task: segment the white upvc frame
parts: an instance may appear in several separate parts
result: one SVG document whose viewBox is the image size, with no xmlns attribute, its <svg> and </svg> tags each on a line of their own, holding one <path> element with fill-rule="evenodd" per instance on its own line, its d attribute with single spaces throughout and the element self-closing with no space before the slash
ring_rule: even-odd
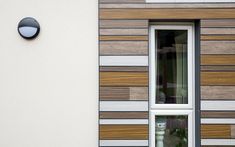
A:
<svg viewBox="0 0 235 147">
<path fill-rule="evenodd" d="M 195 147 L 195 138 L 193 134 L 193 132 L 195 132 L 195 100 L 195 39 L 194 24 L 192 23 L 181 23 L 183 22 L 176 23 L 162 22 L 160 23 L 155 23 L 154 25 L 150 26 L 149 53 L 150 53 L 149 58 L 149 83 L 150 89 L 149 87 L 150 105 L 150 127 L 149 125 L 150 133 L 150 147 L 155 147 L 155 116 L 162 115 L 162 116 L 175 115 L 187 115 L 188 117 L 188 147 Z M 156 30 L 187 30 L 188 34 L 187 58 L 188 64 L 188 104 L 157 104 L 155 103 L 156 85 L 156 63 L 157 59 L 155 48 L 156 44 L 156 40 L 155 35 Z"/>
</svg>

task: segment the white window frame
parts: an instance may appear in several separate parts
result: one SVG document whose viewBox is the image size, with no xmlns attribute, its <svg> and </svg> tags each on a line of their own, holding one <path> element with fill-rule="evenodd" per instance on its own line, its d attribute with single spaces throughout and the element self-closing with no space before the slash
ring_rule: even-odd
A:
<svg viewBox="0 0 235 147">
<path fill-rule="evenodd" d="M 188 117 L 188 147 L 195 147 L 195 138 L 193 134 L 193 132 L 195 132 L 195 96 L 195 39 L 194 24 L 192 23 L 176 23 L 163 22 L 159 23 L 155 23 L 155 24 L 150 26 L 149 53 L 150 53 L 149 58 L 150 56 L 149 63 L 149 81 L 150 111 L 150 147 L 155 147 L 155 116 L 160 115 L 166 116 L 171 115 L 187 115 Z M 155 34 L 156 30 L 187 30 L 188 34 L 187 54 L 188 68 L 188 104 L 155 104 L 156 98 L 155 99 L 156 94 L 156 60 L 157 62 L 156 55 L 156 49 L 155 51 L 156 41 Z"/>
</svg>

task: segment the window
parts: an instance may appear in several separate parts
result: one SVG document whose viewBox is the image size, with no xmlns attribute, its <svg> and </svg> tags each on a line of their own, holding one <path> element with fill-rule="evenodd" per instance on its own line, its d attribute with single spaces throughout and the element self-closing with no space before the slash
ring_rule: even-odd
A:
<svg viewBox="0 0 235 147">
<path fill-rule="evenodd" d="M 193 24 L 171 24 L 160 24 L 151 26 L 150 31 L 150 93 L 151 104 L 150 107 L 151 114 L 150 119 L 151 123 L 150 127 L 151 147 L 194 147 L 194 141 L 193 134 L 195 127 L 194 123 L 195 115 L 195 94 L 194 90 L 195 80 L 194 71 L 195 71 L 194 48 L 194 28 Z"/>
</svg>

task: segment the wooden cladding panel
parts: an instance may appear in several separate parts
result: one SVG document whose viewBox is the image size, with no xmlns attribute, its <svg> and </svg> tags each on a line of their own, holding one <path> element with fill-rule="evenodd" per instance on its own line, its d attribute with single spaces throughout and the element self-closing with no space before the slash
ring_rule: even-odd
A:
<svg viewBox="0 0 235 147">
<path fill-rule="evenodd" d="M 100 41 L 100 55 L 147 55 L 148 53 L 148 42 L 146 41 Z"/>
<path fill-rule="evenodd" d="M 235 54 L 235 41 L 201 41 L 201 54 Z"/>
<path fill-rule="evenodd" d="M 216 100 L 235 100 L 235 86 L 201 86 L 201 99 Z"/>
<path fill-rule="evenodd" d="M 100 139 L 103 140 L 138 140 L 147 140 L 148 138 L 148 125 L 100 125 Z"/>
<path fill-rule="evenodd" d="M 229 34 L 227 35 L 235 34 L 235 28 L 201 28 L 201 34 Z"/>
<path fill-rule="evenodd" d="M 216 137 L 216 139 L 231 138 L 231 129 L 230 125 L 201 125 L 201 138 L 205 139 L 209 139 L 211 138 L 215 139 Z"/>
<path fill-rule="evenodd" d="M 147 115 L 149 115 L 148 112 L 100 112 L 100 118 L 103 119 L 148 119 L 149 116 Z"/>
<path fill-rule="evenodd" d="M 234 27 L 235 25 L 235 19 L 220 19 L 212 20 L 208 19 L 210 20 L 201 20 L 201 27 L 213 27 L 211 28 L 218 27 Z"/>
<path fill-rule="evenodd" d="M 103 86 L 125 86 L 123 87 L 130 86 L 148 86 L 148 72 L 100 72 L 100 85 Z"/>
<path fill-rule="evenodd" d="M 235 71 L 235 66 L 201 66 L 201 71 Z"/>
<path fill-rule="evenodd" d="M 100 35 L 148 35 L 148 29 L 100 29 Z"/>
<path fill-rule="evenodd" d="M 235 35 L 202 35 L 201 38 L 202 41 L 235 41 Z"/>
<path fill-rule="evenodd" d="M 100 28 L 148 28 L 148 20 L 100 20 Z"/>
<path fill-rule="evenodd" d="M 133 36 L 100 36 L 100 41 L 147 41 L 148 40 L 148 36 L 147 35 L 145 36 L 135 36 L 131 35 Z"/>
<path fill-rule="evenodd" d="M 201 72 L 201 85 L 209 86 L 209 85 L 213 86 L 220 85 L 235 85 L 235 72 Z"/>
<path fill-rule="evenodd" d="M 118 72 L 123 71 L 136 71 L 134 72 L 143 71 L 148 71 L 148 66 L 126 66 L 128 67 L 122 66 L 115 66 L 117 67 L 113 66 L 106 66 L 108 67 L 104 66 L 101 66 L 100 69 L 100 71 L 120 71 Z"/>
<path fill-rule="evenodd" d="M 202 111 L 201 113 L 201 117 L 204 118 L 235 118 L 235 112 L 220 111 Z"/>
<path fill-rule="evenodd" d="M 235 55 L 201 55 L 201 65 L 235 65 Z"/>
<path fill-rule="evenodd" d="M 231 18 L 235 18 L 235 9 L 100 9 L 100 19 L 157 19 L 206 19 Z"/>
</svg>

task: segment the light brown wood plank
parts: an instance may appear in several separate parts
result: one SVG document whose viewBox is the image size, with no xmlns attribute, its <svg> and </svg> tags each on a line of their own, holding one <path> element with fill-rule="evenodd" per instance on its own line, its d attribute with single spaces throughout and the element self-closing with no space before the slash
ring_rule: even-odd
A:
<svg viewBox="0 0 235 147">
<path fill-rule="evenodd" d="M 146 41 L 100 41 L 100 55 L 147 55 L 148 53 L 148 42 Z"/>
<path fill-rule="evenodd" d="M 127 87 L 100 87 L 100 100 L 129 100 L 130 98 L 130 89 Z"/>
<path fill-rule="evenodd" d="M 201 66 L 201 71 L 235 71 L 235 66 Z"/>
<path fill-rule="evenodd" d="M 142 71 L 148 71 L 148 67 L 146 66 L 100 66 L 100 71 L 120 71 L 118 72 L 123 71 L 133 71 L 137 72 Z"/>
<path fill-rule="evenodd" d="M 221 111 L 223 112 L 219 111 L 202 111 L 201 114 L 201 118 L 235 118 L 235 112 L 226 112 L 228 111 L 225 112 Z"/>
<path fill-rule="evenodd" d="M 207 86 L 211 85 L 211 86 L 215 85 L 213 86 L 220 85 L 235 85 L 235 72 L 201 72 L 201 85 Z"/>
<path fill-rule="evenodd" d="M 219 35 L 223 34 L 221 35 L 225 34 L 230 35 L 235 34 L 235 28 L 201 28 L 201 33 L 202 35 L 207 34 L 211 35 L 212 34 L 221 34 Z"/>
<path fill-rule="evenodd" d="M 201 20 L 201 27 L 234 27 L 235 25 L 235 19 L 218 19 L 212 20 L 208 19 L 210 20 Z"/>
<path fill-rule="evenodd" d="M 201 55 L 201 65 L 235 65 L 235 55 Z"/>
<path fill-rule="evenodd" d="M 100 29 L 100 35 L 148 35 L 148 29 Z"/>
<path fill-rule="evenodd" d="M 100 125 L 100 139 L 103 140 L 138 140 L 147 140 L 148 138 L 148 125 Z"/>
<path fill-rule="evenodd" d="M 147 86 L 148 84 L 148 72 L 100 72 L 100 85 L 103 86 Z"/>
<path fill-rule="evenodd" d="M 145 0 L 99 0 L 100 3 L 119 3 L 117 4 L 124 3 L 145 3 Z"/>
<path fill-rule="evenodd" d="M 100 9 L 100 19 L 202 19 L 229 18 L 235 18 L 235 9 Z"/>
<path fill-rule="evenodd" d="M 211 100 L 215 99 L 216 100 L 235 100 L 235 86 L 201 86 L 201 99 L 205 100 L 206 99 Z"/>
<path fill-rule="evenodd" d="M 148 100 L 148 87 L 130 87 L 130 100 Z"/>
<path fill-rule="evenodd" d="M 211 139 L 209 138 L 218 139 L 222 139 L 229 138 L 227 139 L 231 138 L 231 129 L 230 125 L 201 125 L 201 138 L 206 139 Z"/>
<path fill-rule="evenodd" d="M 100 28 L 148 28 L 148 20 L 100 20 Z"/>
<path fill-rule="evenodd" d="M 100 112 L 100 119 L 148 119 L 148 114 L 149 116 L 148 112 Z"/>
<path fill-rule="evenodd" d="M 235 125 L 231 125 L 231 138 L 235 138 Z"/>
<path fill-rule="evenodd" d="M 148 36 L 100 36 L 99 40 L 102 41 L 148 41 Z"/>
<path fill-rule="evenodd" d="M 235 54 L 235 41 L 201 41 L 201 54 Z"/>
<path fill-rule="evenodd" d="M 202 41 L 235 41 L 235 35 L 202 35 L 201 38 Z"/>
</svg>

